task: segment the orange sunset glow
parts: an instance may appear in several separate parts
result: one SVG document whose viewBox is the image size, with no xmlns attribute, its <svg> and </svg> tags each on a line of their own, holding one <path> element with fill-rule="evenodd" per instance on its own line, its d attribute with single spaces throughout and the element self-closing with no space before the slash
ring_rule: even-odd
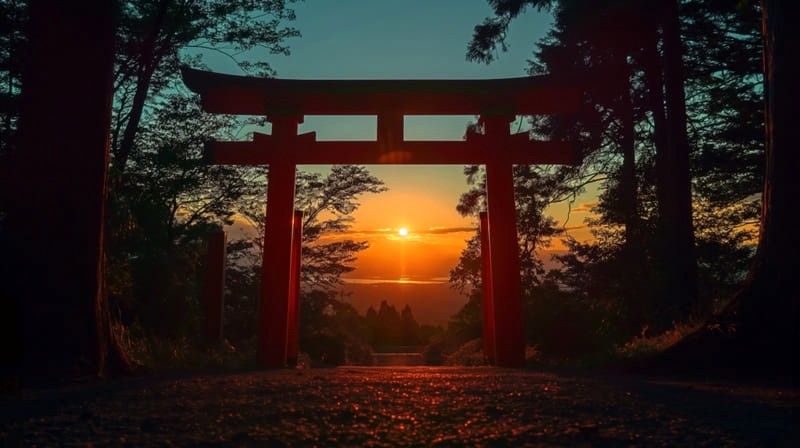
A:
<svg viewBox="0 0 800 448">
<path fill-rule="evenodd" d="M 399 166 L 381 167 L 370 167 L 371 172 L 385 181 L 389 191 L 376 195 L 367 196 L 362 199 L 361 206 L 354 214 L 355 222 L 352 230 L 345 237 L 369 241 L 370 248 L 361 253 L 355 265 L 356 269 L 345 278 L 376 279 L 389 282 L 404 280 L 433 281 L 445 281 L 451 268 L 455 265 L 466 240 L 474 233 L 475 225 L 471 219 L 460 216 L 455 209 L 458 199 L 456 189 L 461 167 L 421 167 L 414 169 Z M 443 172 L 451 175 L 438 177 L 413 175 L 420 170 Z M 449 181 L 456 184 L 443 191 L 441 184 L 447 180 L 441 177 L 450 177 Z M 414 176 L 411 182 L 403 180 L 410 174 Z M 461 179 L 461 188 L 466 189 L 466 183 Z"/>
<path fill-rule="evenodd" d="M 478 223 L 474 217 L 463 217 L 455 210 L 460 194 L 468 189 L 462 166 L 369 166 L 369 171 L 385 182 L 389 191 L 360 198 L 361 207 L 352 214 L 355 220 L 350 231 L 342 235 L 329 235 L 330 240 L 344 238 L 369 241 L 370 247 L 359 254 L 354 266 L 356 270 L 344 276 L 347 281 L 362 281 L 366 280 L 392 282 L 407 279 L 426 281 L 446 282 L 450 270 L 457 264 L 460 253 L 477 229 Z M 582 241 L 591 238 L 583 221 L 590 215 L 594 202 L 575 203 L 568 212 L 569 204 L 558 204 L 549 210 L 551 215 L 564 225 L 569 234 Z M 563 245 L 557 237 L 548 251 L 563 251 Z M 547 252 L 542 255 L 549 259 Z"/>
</svg>

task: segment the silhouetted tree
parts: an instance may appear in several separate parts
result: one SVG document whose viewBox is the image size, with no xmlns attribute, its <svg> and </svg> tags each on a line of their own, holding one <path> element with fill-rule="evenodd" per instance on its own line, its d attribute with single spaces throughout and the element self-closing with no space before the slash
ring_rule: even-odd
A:
<svg viewBox="0 0 800 448">
<path fill-rule="evenodd" d="M 420 326 L 413 315 L 411 307 L 407 304 L 399 314 L 394 306 L 383 299 L 377 312 L 371 305 L 366 311 L 364 320 L 367 327 L 367 338 L 374 349 L 380 350 L 395 346 L 405 346 L 418 345 L 428 340 L 422 337 Z M 429 330 L 428 338 L 432 335 Z"/>
<path fill-rule="evenodd" d="M 378 312 L 378 321 L 379 325 L 378 329 L 379 341 L 382 345 L 399 345 L 399 343 L 401 332 L 401 321 L 400 316 L 393 304 L 389 304 L 386 300 L 383 300 L 380 305 Z"/>
<path fill-rule="evenodd" d="M 314 360 L 336 365 L 347 364 L 371 364 L 371 350 L 367 339 L 368 325 L 365 320 L 352 305 L 336 298 L 335 293 L 331 291 L 313 290 L 301 299 L 300 322 L 300 349 L 307 354 Z"/>
<path fill-rule="evenodd" d="M 645 137 L 637 129 L 644 115 L 639 99 L 643 94 L 640 81 L 642 45 L 639 36 L 652 27 L 642 7 L 622 2 L 563 2 L 555 10 L 555 25 L 539 45 L 536 61 L 531 62 L 530 74 L 550 73 L 554 76 L 578 79 L 577 73 L 591 73 L 592 83 L 584 83 L 584 109 L 574 117 L 554 118 L 541 118 L 534 120 L 534 130 L 551 138 L 561 138 L 565 135 L 579 147 L 584 157 L 584 166 L 573 173 L 562 169 L 568 176 L 554 177 L 551 182 L 566 182 L 577 194 L 587 182 L 600 182 L 603 188 L 595 211 L 601 214 L 595 225 L 619 230 L 619 236 L 608 241 L 613 244 L 614 250 L 605 249 L 606 257 L 620 271 L 629 274 L 603 280 L 612 280 L 602 288 L 605 298 L 612 296 L 628 309 L 628 325 L 637 330 L 644 316 L 643 285 L 650 283 L 645 280 L 649 254 L 646 250 L 646 217 L 642 214 L 643 184 L 636 161 Z M 577 292 L 589 285 L 564 283 Z M 578 242 L 567 240 L 568 248 L 578 248 Z M 580 135 L 590 136 L 581 140 Z"/>
<path fill-rule="evenodd" d="M 797 28 L 790 26 L 791 18 L 798 14 L 797 4 L 778 0 L 765 0 L 761 2 L 762 16 L 765 81 L 766 167 L 763 195 L 763 209 L 758 247 L 753 264 L 741 290 L 735 295 L 727 308 L 698 331 L 671 348 L 659 361 L 667 367 L 690 364 L 706 367 L 735 367 L 740 370 L 749 370 L 762 374 L 776 368 L 786 373 L 795 372 L 793 351 L 800 335 L 800 295 L 793 282 L 800 270 L 800 262 L 795 252 L 800 245 L 800 237 L 793 227 L 793 201 L 800 192 L 800 185 L 792 179 L 800 164 L 797 152 L 797 128 L 792 122 L 796 106 L 793 101 L 800 94 L 796 80 L 800 77 L 800 71 L 790 58 L 800 50 Z"/>
<path fill-rule="evenodd" d="M 208 189 L 225 185 L 226 172 L 234 181 L 242 178 L 238 171 L 224 167 L 201 167 L 199 153 L 181 155 L 172 148 L 161 148 L 155 157 L 152 139 L 155 121 L 160 120 L 164 125 L 165 110 L 173 106 L 177 108 L 173 118 L 177 120 L 189 101 L 181 96 L 184 92 L 179 75 L 180 65 L 186 63 L 202 67 L 203 53 L 214 53 L 224 55 L 246 73 L 267 76 L 273 73 L 264 57 L 256 56 L 255 50 L 264 50 L 266 54 L 289 54 L 284 40 L 300 35 L 295 29 L 284 27 L 284 22 L 294 20 L 294 13 L 284 1 L 146 0 L 118 2 L 113 88 L 114 102 L 112 111 L 110 187 L 108 205 L 110 219 L 108 223 L 111 284 L 131 286 L 131 265 L 146 266 L 146 262 L 152 263 L 152 267 L 139 270 L 139 296 L 158 301 L 188 293 L 192 298 L 198 287 L 196 274 L 202 245 L 199 234 L 213 222 L 219 226 L 230 217 L 231 211 L 221 211 L 218 206 L 226 200 L 209 202 Z M 192 145 L 214 133 L 207 124 L 214 122 L 228 132 L 238 131 L 230 126 L 247 121 L 261 123 L 264 119 L 234 121 L 229 117 L 185 117 L 192 121 L 207 121 L 198 127 Z M 141 206 L 146 196 L 135 193 L 136 184 L 160 169 L 176 174 L 188 174 L 188 178 L 166 176 L 144 188 L 158 204 L 151 210 Z M 155 287 L 159 282 L 163 286 L 155 296 L 148 294 L 146 284 Z M 176 313 L 188 319 L 184 307 L 194 308 L 185 302 Z M 136 248 L 129 245 L 139 238 L 139 243 L 155 245 Z M 168 147 L 163 134 L 155 136 L 159 143 Z M 139 163 L 135 173 L 128 175 L 131 163 Z M 168 313 L 150 315 L 169 321 Z M 147 231 L 170 231 L 172 235 L 150 233 L 146 235 Z M 136 252 L 148 253 L 149 257 L 130 256 Z M 158 275 L 148 278 L 147 269 L 153 269 Z M 146 218 L 150 225 L 145 232 L 141 226 Z M 188 235 L 192 234 L 181 246 L 176 243 Z M 173 130 L 182 125 L 176 121 L 170 124 Z M 222 195 L 242 193 L 216 191 Z M 117 297 L 125 291 L 111 290 Z M 179 131 L 185 137 L 188 126 Z M 149 165 L 146 172 L 141 171 L 142 165 Z M 191 200 L 198 206 L 192 212 Z M 173 268 L 159 270 L 156 266 Z M 186 230 L 187 235 L 177 235 Z"/>
<path fill-rule="evenodd" d="M 417 345 L 421 342 L 420 335 L 420 328 L 418 323 L 414 317 L 410 307 L 407 303 L 400 313 L 401 324 L 401 345 Z"/>
<path fill-rule="evenodd" d="M 216 52 L 235 62 L 239 68 L 248 73 L 265 76 L 273 73 L 263 57 L 254 62 L 240 56 L 253 50 L 264 50 L 269 54 L 289 54 L 284 40 L 300 35 L 295 29 L 282 27 L 282 22 L 294 20 L 294 14 L 285 1 L 205 0 L 201 1 L 179 0 L 139 0 L 119 2 L 120 25 L 117 32 L 116 67 L 114 80 L 115 102 L 111 145 L 115 172 L 123 172 L 136 144 L 136 136 L 148 99 L 173 86 L 182 62 L 200 63 L 200 52 Z"/>
<path fill-rule="evenodd" d="M 374 307 L 370 306 L 365 313 L 365 320 L 367 327 L 367 339 L 371 345 L 371 346 L 375 347 L 377 344 L 378 315 Z"/>
<path fill-rule="evenodd" d="M 470 294 L 467 303 L 460 310 L 450 317 L 447 327 L 446 334 L 447 339 L 445 348 L 449 351 L 455 350 L 459 346 L 468 341 L 481 337 L 482 333 L 482 308 L 481 306 L 482 298 L 481 292 L 475 291 Z"/>
<path fill-rule="evenodd" d="M 543 263 L 537 253 L 538 250 L 549 245 L 552 237 L 559 233 L 553 219 L 544 215 L 544 209 L 561 192 L 556 184 L 535 167 L 516 164 L 513 169 L 517 230 L 520 252 L 520 264 L 523 292 L 526 294 L 541 281 L 541 277 L 544 273 Z M 470 294 L 472 290 L 480 290 L 480 240 L 477 234 L 467 241 L 467 247 L 463 250 L 458 265 L 450 271 L 450 282 L 453 287 L 463 293 Z M 471 187 L 469 191 L 461 195 L 456 209 L 461 215 L 477 217 L 485 207 L 486 181 L 484 169 L 476 165 L 465 167 L 464 172 Z"/>
<path fill-rule="evenodd" d="M 4 200 L 9 206 L 0 231 L 3 280 L 0 295 L 15 302 L 22 313 L 9 316 L 21 326 L 23 379 L 69 377 L 83 375 L 103 375 L 116 368 L 125 368 L 124 359 L 119 356 L 111 335 L 108 309 L 102 286 L 104 200 L 106 188 L 113 60 L 114 1 L 99 1 L 80 5 L 58 2 L 30 1 L 28 13 L 29 18 L 20 107 L 19 144 L 12 156 L 8 190 L 3 189 Z"/>
<path fill-rule="evenodd" d="M 656 161 L 660 166 L 658 174 L 663 180 L 658 184 L 664 191 L 659 200 L 660 231 L 662 235 L 665 278 L 664 286 L 665 300 L 674 311 L 670 314 L 676 319 L 683 319 L 700 308 L 697 280 L 697 267 L 694 249 L 694 235 L 690 167 L 690 149 L 686 126 L 686 99 L 684 85 L 683 53 L 678 6 L 678 0 L 661 0 L 657 14 L 661 31 L 663 51 L 663 66 L 666 124 L 664 156 Z"/>
<path fill-rule="evenodd" d="M 694 178 L 696 245 L 703 303 L 717 307 L 729 299 L 744 277 L 752 257 L 760 213 L 760 195 L 763 185 L 764 126 L 763 121 L 763 79 L 761 61 L 760 9 L 757 2 L 716 2 L 692 1 L 682 8 L 685 56 L 686 90 L 691 99 L 688 103 L 690 138 L 695 147 L 692 170 Z"/>
<path fill-rule="evenodd" d="M 135 279 L 141 279 L 139 297 L 149 297 L 139 307 L 151 302 L 196 292 L 202 233 L 211 224 L 221 225 L 230 218 L 231 212 L 218 207 L 227 200 L 209 200 L 208 190 L 241 180 L 241 171 L 226 167 L 202 167 L 198 143 L 204 138 L 217 137 L 224 132 L 235 141 L 236 124 L 242 126 L 243 120 L 235 121 L 229 117 L 204 117 L 197 111 L 191 110 L 192 117 L 186 115 L 191 101 L 180 97 L 184 93 L 179 74 L 180 64 L 202 65 L 202 53 L 215 53 L 224 55 L 247 73 L 267 76 L 273 74 L 264 58 L 256 56 L 254 50 L 264 50 L 268 54 L 289 54 L 284 40 L 300 35 L 297 31 L 282 25 L 294 19 L 294 13 L 285 2 L 154 0 L 118 2 L 119 23 L 115 48 L 114 91 L 111 138 L 111 177 L 109 197 L 109 240 L 110 284 L 129 288 Z M 189 144 L 194 152 L 178 150 L 164 134 L 158 135 L 156 123 L 164 126 L 170 106 L 175 110 L 168 126 L 184 137 L 183 146 Z M 145 178 L 154 175 L 159 169 L 172 173 L 146 185 L 142 193 L 135 190 Z M 199 125 L 192 137 L 186 135 L 192 129 L 180 122 L 181 117 Z M 131 277 L 133 264 L 143 268 L 148 262 L 152 264 L 150 268 L 138 269 L 139 277 Z M 118 297 L 131 295 L 114 287 L 111 292 Z M 158 204 L 150 209 L 146 205 L 146 194 Z M 217 194 L 235 196 L 241 192 L 217 190 Z M 160 293 L 152 296 L 145 285 L 156 288 Z M 150 314 L 169 321 L 167 314 Z M 185 310 L 175 312 L 188 319 Z M 149 279 L 148 269 L 158 274 Z M 132 174 L 128 175 L 132 164 L 137 164 Z M 244 52 L 259 60 L 254 63 Z M 209 123 L 215 123 L 216 129 L 209 129 Z"/>
<path fill-rule="evenodd" d="M 368 247 L 368 243 L 333 236 L 347 232 L 353 220 L 351 214 L 358 208 L 360 195 L 371 193 L 379 193 L 386 190 L 382 181 L 371 175 L 365 167 L 356 165 L 343 166 L 332 166 L 328 175 L 298 171 L 295 195 L 296 208 L 304 210 L 301 282 L 301 309 L 317 310 L 322 308 L 304 302 L 310 300 L 322 300 L 326 303 L 342 302 L 335 298 L 334 288 L 342 283 L 341 275 L 354 269 L 351 264 L 355 260 L 358 253 Z M 236 289 L 229 289 L 226 294 L 226 312 L 232 312 L 230 323 L 245 322 L 241 327 L 254 328 L 261 275 L 261 254 L 263 250 L 264 230 L 265 197 L 262 187 L 258 193 L 245 195 L 234 208 L 239 212 L 238 216 L 246 219 L 254 231 L 235 244 L 235 250 L 229 250 L 229 269 L 226 281 Z M 333 318 L 319 316 L 323 320 Z"/>
<path fill-rule="evenodd" d="M 751 253 L 747 246 L 750 233 L 748 226 L 757 215 L 752 186 L 759 177 L 753 156 L 760 152 L 760 138 L 752 136 L 759 120 L 753 117 L 753 104 L 758 95 L 758 70 L 754 70 L 753 5 L 720 2 L 662 1 L 651 3 L 620 1 L 588 2 L 584 1 L 490 0 L 496 16 L 477 26 L 466 56 L 488 63 L 496 57 L 510 23 L 528 7 L 551 8 L 555 19 L 554 28 L 540 44 L 530 71 L 534 74 L 549 73 L 559 76 L 591 72 L 592 83 L 583 86 L 587 108 L 571 119 L 535 118 L 533 131 L 555 139 L 566 135 L 581 145 L 585 163 L 580 169 L 560 178 L 578 193 L 594 171 L 594 180 L 604 180 L 593 226 L 600 226 L 597 242 L 611 246 L 595 250 L 586 250 L 567 260 L 566 268 L 579 270 L 562 278 L 562 282 L 582 270 L 584 274 L 619 271 L 630 274 L 605 276 L 570 286 L 581 290 L 603 278 L 610 283 L 598 290 L 623 298 L 633 330 L 646 315 L 657 319 L 660 329 L 687 315 L 690 309 L 702 312 L 730 286 L 735 283 Z M 694 298 L 695 261 L 690 261 L 696 234 L 704 283 L 703 301 Z M 694 198 L 696 206 L 692 209 L 689 159 L 695 179 Z M 691 140 L 686 136 L 686 118 L 691 121 Z M 572 241 L 572 249 L 590 248 Z M 679 98 L 687 91 L 691 101 Z M 663 296 L 646 299 L 661 290 Z M 583 268 L 576 263 L 592 263 Z"/>
<path fill-rule="evenodd" d="M 640 36 L 655 26 L 651 14 L 646 12 L 647 6 L 623 1 L 595 2 L 571 1 L 490 1 L 497 16 L 484 23 L 495 23 L 497 27 L 477 27 L 467 55 L 469 59 L 489 62 L 495 57 L 493 52 L 497 45 L 502 45 L 505 31 L 512 20 L 529 6 L 554 9 L 555 26 L 539 45 L 536 61 L 531 63 L 530 74 L 549 74 L 566 79 L 581 79 L 591 72 L 592 83 L 583 83 L 585 106 L 575 117 L 547 117 L 534 119 L 534 132 L 553 139 L 569 138 L 579 146 L 584 157 L 584 166 L 577 170 L 561 169 L 549 177 L 549 183 L 562 184 L 562 194 L 551 196 L 551 202 L 569 197 L 563 191 L 569 184 L 573 197 L 589 183 L 602 182 L 606 192 L 601 197 L 605 205 L 603 219 L 596 223 L 608 226 L 621 226 L 623 234 L 617 243 L 618 249 L 612 257 L 619 261 L 616 266 L 631 275 L 619 276 L 612 282 L 614 294 L 627 305 L 631 327 L 638 326 L 643 317 L 642 288 L 648 256 L 645 252 L 645 219 L 641 216 L 640 199 L 640 181 L 636 160 L 637 145 L 642 138 L 636 127 L 645 113 L 638 104 L 643 89 L 637 79 L 642 68 L 642 44 Z"/>
<path fill-rule="evenodd" d="M 303 211 L 302 284 L 305 289 L 323 289 L 328 290 L 341 283 L 341 275 L 355 269 L 349 264 L 355 261 L 355 255 L 368 247 L 368 242 L 343 239 L 325 242 L 324 238 L 343 233 L 350 229 L 354 218 L 350 215 L 359 207 L 358 199 L 365 194 L 376 194 L 387 190 L 382 181 L 371 174 L 364 166 L 354 165 L 334 165 L 327 175 L 298 171 L 295 192 L 295 208 Z M 240 205 L 239 213 L 247 219 L 255 230 L 252 242 L 259 254 L 263 249 L 265 201 L 265 195 L 259 195 Z"/>
<path fill-rule="evenodd" d="M 242 201 L 263 195 L 263 181 L 255 168 L 210 165 L 203 159 L 203 143 L 210 138 L 224 138 L 238 127 L 233 117 L 217 116 L 203 113 L 196 99 L 174 94 L 167 96 L 150 110 L 137 135 L 138 151 L 131 155 L 125 176 L 117 185 L 114 212 L 107 221 L 115 230 L 109 237 L 107 248 L 107 282 L 109 295 L 125 323 L 137 320 L 150 332 L 162 337 L 190 334 L 199 314 L 206 236 L 210 231 L 232 223 L 235 208 Z"/>
<path fill-rule="evenodd" d="M 26 2 L 19 0 L 1 0 L 0 5 L 0 158 L 14 147 L 14 138 L 19 116 L 19 97 L 21 89 L 22 76 L 26 38 L 24 31 L 27 18 Z M 3 164 L 0 160 L 0 170 Z"/>
</svg>

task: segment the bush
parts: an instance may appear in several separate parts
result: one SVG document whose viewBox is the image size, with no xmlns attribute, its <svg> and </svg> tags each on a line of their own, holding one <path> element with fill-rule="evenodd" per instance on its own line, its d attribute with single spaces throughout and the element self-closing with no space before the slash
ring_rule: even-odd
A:
<svg viewBox="0 0 800 448">
<path fill-rule="evenodd" d="M 119 344 L 120 348 L 136 368 L 152 373 L 157 373 L 204 369 L 240 369 L 255 366 L 255 345 L 241 344 L 239 349 L 230 344 L 226 339 L 222 345 L 209 345 L 197 338 L 191 338 L 184 336 L 173 338 L 165 338 L 146 333 L 138 323 L 133 323 L 129 327 L 118 322 L 112 322 L 112 331 Z"/>
<path fill-rule="evenodd" d="M 622 317 L 615 314 L 613 308 L 605 308 L 597 304 L 576 298 L 567 292 L 541 287 L 533 296 L 526 299 L 524 304 L 526 339 L 529 345 L 535 346 L 542 355 L 551 358 L 570 358 L 603 351 L 612 347 L 622 339 L 619 323 Z"/>
<path fill-rule="evenodd" d="M 665 350 L 699 328 L 703 323 L 692 322 L 680 324 L 673 324 L 672 328 L 658 335 L 650 337 L 644 335 L 637 337 L 621 346 L 615 349 L 619 357 L 629 359 L 641 359 Z"/>
<path fill-rule="evenodd" d="M 425 349 L 423 353 L 423 357 L 425 365 L 434 366 L 439 366 L 444 364 L 446 358 L 443 352 L 443 344 L 440 340 L 439 342 L 429 344 Z"/>
<path fill-rule="evenodd" d="M 478 338 L 469 341 L 464 344 L 454 352 L 447 356 L 444 364 L 450 366 L 472 366 L 489 365 L 484 355 L 483 348 L 483 343 L 482 339 Z"/>
</svg>

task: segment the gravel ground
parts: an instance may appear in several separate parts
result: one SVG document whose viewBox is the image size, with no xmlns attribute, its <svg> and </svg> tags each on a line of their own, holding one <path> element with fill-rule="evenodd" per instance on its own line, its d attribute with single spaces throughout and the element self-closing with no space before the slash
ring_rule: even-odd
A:
<svg viewBox="0 0 800 448">
<path fill-rule="evenodd" d="M 143 378 L 24 391 L 20 397 L 0 401 L 0 444 L 7 446 L 603 446 L 798 446 L 797 391 L 790 387 L 764 386 L 611 376 L 580 376 L 491 368 L 374 368 L 346 367 L 337 368 Z"/>
</svg>

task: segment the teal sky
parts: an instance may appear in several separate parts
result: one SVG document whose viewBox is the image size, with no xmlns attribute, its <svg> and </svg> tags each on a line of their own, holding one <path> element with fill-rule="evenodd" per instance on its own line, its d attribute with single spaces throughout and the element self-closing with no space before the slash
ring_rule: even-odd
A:
<svg viewBox="0 0 800 448">
<path fill-rule="evenodd" d="M 550 15 L 531 10 L 512 24 L 509 37 L 510 49 L 497 61 L 489 66 L 465 61 L 465 50 L 473 32 L 473 27 L 492 13 L 485 0 L 307 0 L 294 5 L 297 16 L 295 25 L 304 36 L 291 42 L 292 56 L 270 60 L 280 77 L 297 78 L 365 78 L 373 79 L 416 78 L 487 78 L 523 76 L 535 42 L 547 32 L 551 22 Z"/>
<path fill-rule="evenodd" d="M 465 60 L 466 47 L 472 35 L 474 26 L 492 13 L 485 0 L 305 0 L 291 5 L 297 16 L 297 21 L 287 23 L 302 32 L 302 37 L 288 41 L 292 54 L 288 57 L 272 55 L 266 57 L 281 78 L 332 79 L 490 78 L 523 76 L 534 45 L 550 28 L 551 18 L 548 13 L 529 10 L 512 23 L 508 37 L 509 51 L 502 54 L 499 60 L 489 65 L 473 63 Z M 210 55 L 207 60 L 214 70 L 231 73 L 238 73 L 226 57 Z"/>
</svg>

